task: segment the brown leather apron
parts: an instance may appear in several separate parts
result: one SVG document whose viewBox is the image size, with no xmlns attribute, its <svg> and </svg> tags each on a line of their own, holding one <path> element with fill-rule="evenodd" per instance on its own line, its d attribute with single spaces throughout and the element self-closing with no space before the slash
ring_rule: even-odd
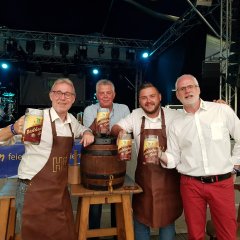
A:
<svg viewBox="0 0 240 240">
<path fill-rule="evenodd" d="M 67 179 L 67 169 L 69 157 L 72 149 L 74 139 L 73 135 L 70 137 L 57 136 L 55 122 L 51 121 L 53 139 L 53 143 L 50 156 L 46 164 L 33 178 L 25 194 L 24 207 L 23 206 L 22 239 L 25 240 L 75 240 L 77 239 L 74 227 L 74 221 L 70 197 L 68 190 Z M 71 131 L 72 133 L 71 125 L 69 124 Z"/>
<path fill-rule="evenodd" d="M 143 116 L 141 127 L 140 140 L 140 146 L 137 163 L 137 166 L 135 174 L 135 181 L 142 187 L 143 191 L 142 193 L 133 195 L 133 209 L 134 215 L 138 221 L 150 227 L 157 228 L 165 226 L 174 222 L 182 213 L 182 204 L 180 192 L 180 176 L 176 169 L 166 169 L 161 167 L 161 165 L 157 165 L 143 164 L 143 149 L 144 139 L 145 135 L 153 134 L 158 135 L 159 141 L 159 146 L 164 147 L 165 151 L 167 147 L 166 129 L 164 113 L 161 107 L 162 129 L 144 129 L 145 125 L 145 117 Z"/>
</svg>

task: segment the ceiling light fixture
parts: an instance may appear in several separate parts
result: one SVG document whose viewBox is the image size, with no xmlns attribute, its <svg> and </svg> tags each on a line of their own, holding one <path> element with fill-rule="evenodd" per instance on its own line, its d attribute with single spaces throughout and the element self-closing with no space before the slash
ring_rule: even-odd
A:
<svg viewBox="0 0 240 240">
<path fill-rule="evenodd" d="M 28 54 L 28 55 L 32 56 L 36 49 L 36 44 L 34 40 L 28 40 L 30 41 L 26 41 L 26 50 Z"/>
<path fill-rule="evenodd" d="M 60 53 L 64 59 L 65 57 L 66 59 L 67 54 L 68 56 L 69 51 L 69 47 L 68 43 L 63 43 L 65 42 L 61 43 L 60 44 Z"/>
</svg>

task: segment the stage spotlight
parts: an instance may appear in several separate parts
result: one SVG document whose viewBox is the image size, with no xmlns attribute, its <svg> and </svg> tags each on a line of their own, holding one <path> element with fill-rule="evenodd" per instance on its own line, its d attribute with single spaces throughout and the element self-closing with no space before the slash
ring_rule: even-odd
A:
<svg viewBox="0 0 240 240">
<path fill-rule="evenodd" d="M 36 44 L 34 40 L 28 40 L 30 41 L 26 41 L 26 52 L 31 56 L 32 56 L 36 49 Z"/>
<path fill-rule="evenodd" d="M 92 72 L 94 75 L 98 75 L 99 74 L 99 70 L 96 68 L 95 67 L 92 71 Z"/>
<path fill-rule="evenodd" d="M 79 63 L 83 61 L 87 58 L 87 49 L 88 49 L 86 45 L 80 45 L 77 49 L 75 55 L 74 54 L 74 59 L 75 63 Z"/>
<path fill-rule="evenodd" d="M 132 61 L 136 60 L 135 59 L 135 55 L 136 53 L 135 49 L 127 49 L 126 52 L 126 59 Z"/>
<path fill-rule="evenodd" d="M 120 49 L 117 47 L 113 47 L 111 50 L 111 55 L 112 59 L 116 59 L 115 60 L 119 59 L 120 53 Z"/>
<path fill-rule="evenodd" d="M 64 59 L 65 57 L 66 59 L 67 54 L 68 56 L 69 51 L 69 47 L 68 43 L 60 43 L 60 53 Z"/>
<path fill-rule="evenodd" d="M 98 47 L 98 51 L 99 55 L 103 54 L 105 52 L 105 48 L 104 48 L 103 44 L 100 44 Z"/>
<path fill-rule="evenodd" d="M 51 43 L 49 41 L 45 41 L 43 44 L 43 49 L 48 51 L 48 49 L 49 51 L 51 47 Z"/>
<path fill-rule="evenodd" d="M 1 63 L 1 68 L 5 70 L 7 70 L 9 67 L 10 66 L 6 63 Z"/>
<path fill-rule="evenodd" d="M 147 52 L 143 52 L 142 54 L 142 58 L 146 59 L 147 58 L 149 57 L 149 53 Z"/>
<path fill-rule="evenodd" d="M 17 42 L 16 40 L 12 38 L 9 38 L 5 40 L 6 52 L 11 56 L 15 55 L 17 51 Z"/>
</svg>

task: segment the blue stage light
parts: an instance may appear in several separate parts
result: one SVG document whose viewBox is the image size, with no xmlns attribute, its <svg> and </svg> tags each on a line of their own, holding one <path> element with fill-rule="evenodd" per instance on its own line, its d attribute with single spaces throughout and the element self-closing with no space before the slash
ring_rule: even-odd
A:
<svg viewBox="0 0 240 240">
<path fill-rule="evenodd" d="M 148 58 L 149 57 L 149 53 L 147 52 L 143 52 L 142 55 L 143 58 Z"/>
<path fill-rule="evenodd" d="M 99 70 L 95 68 L 92 70 L 93 75 L 94 74 L 95 75 L 99 74 Z"/>
<path fill-rule="evenodd" d="M 1 63 L 1 68 L 4 69 L 8 69 L 9 68 L 9 64 L 5 63 Z"/>
</svg>

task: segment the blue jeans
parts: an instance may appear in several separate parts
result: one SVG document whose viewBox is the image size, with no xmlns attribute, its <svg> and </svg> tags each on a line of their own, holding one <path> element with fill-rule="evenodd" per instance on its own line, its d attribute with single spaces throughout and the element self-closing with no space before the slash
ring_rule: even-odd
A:
<svg viewBox="0 0 240 240">
<path fill-rule="evenodd" d="M 89 229 L 96 229 L 100 228 L 101 219 L 102 211 L 102 204 L 97 204 L 95 205 L 90 205 L 89 214 Z M 116 227 L 116 221 L 115 208 L 115 204 L 111 204 L 111 227 Z M 96 240 L 100 238 L 98 238 L 91 238 L 89 239 Z M 117 239 L 115 236 L 113 239 Z"/>
<path fill-rule="evenodd" d="M 150 240 L 150 227 L 146 226 L 146 225 L 141 223 L 134 218 L 134 228 L 135 240 Z M 175 238 L 175 224 L 173 223 L 161 228 L 159 228 L 159 240 L 174 240 Z"/>
<path fill-rule="evenodd" d="M 16 220 L 17 224 L 15 225 L 19 226 L 19 229 L 16 229 L 16 233 L 21 232 L 22 218 L 22 213 L 24 202 L 25 193 L 27 190 L 28 185 L 24 183 L 20 182 L 18 182 L 16 193 L 16 212 L 17 212 L 16 216 Z"/>
<path fill-rule="evenodd" d="M 95 205 L 90 205 L 89 214 L 89 229 L 96 229 L 100 228 L 101 217 L 102 213 L 102 204 L 97 204 Z"/>
<path fill-rule="evenodd" d="M 101 219 L 102 211 L 102 204 L 96 204 L 94 205 L 90 205 L 89 214 L 89 229 L 96 229 L 100 228 Z M 116 227 L 116 222 L 115 205 L 113 204 L 111 204 L 111 227 Z"/>
</svg>

